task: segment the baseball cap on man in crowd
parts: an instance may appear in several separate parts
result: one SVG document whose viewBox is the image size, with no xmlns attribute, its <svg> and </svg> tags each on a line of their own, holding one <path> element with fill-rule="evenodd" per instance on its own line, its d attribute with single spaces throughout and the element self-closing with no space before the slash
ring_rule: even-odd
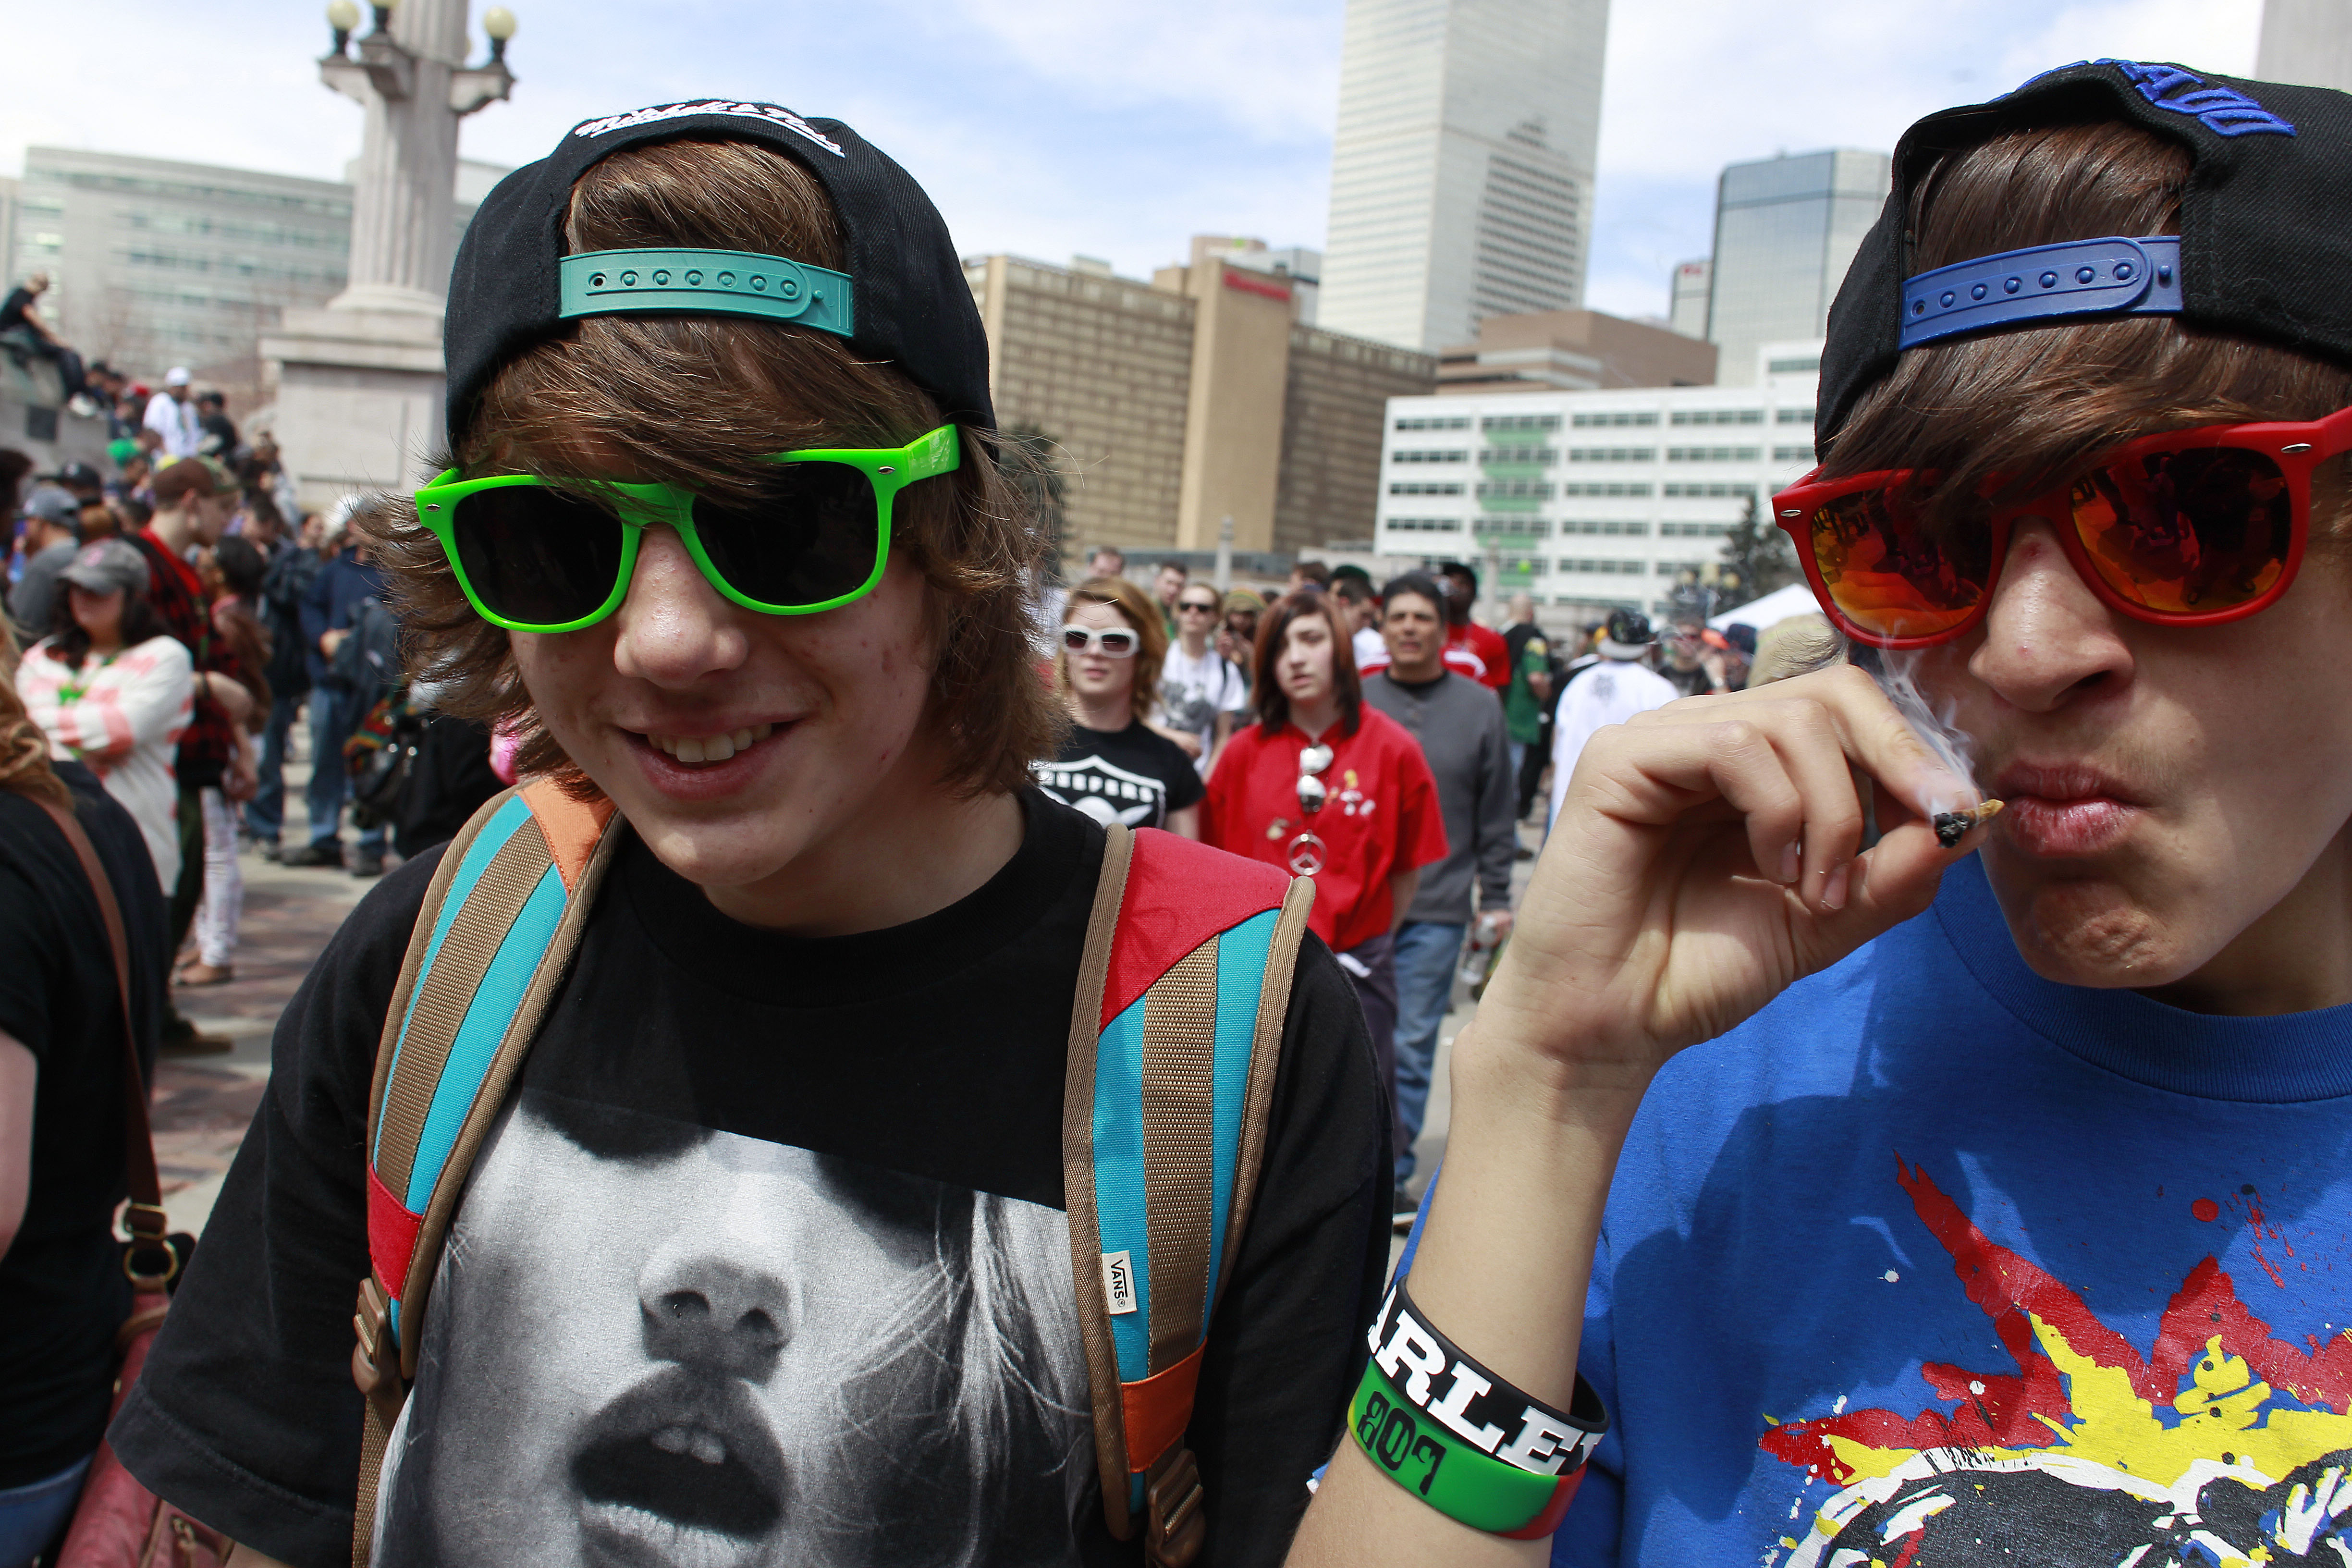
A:
<svg viewBox="0 0 2352 1568">
<path fill-rule="evenodd" d="M 150 580 L 148 565 L 138 549 L 120 538 L 100 540 L 84 546 L 58 574 L 61 580 L 93 594 L 106 595 L 120 590 L 133 599 L 146 595 Z"/>
<path fill-rule="evenodd" d="M 69 492 L 51 485 L 44 484 L 36 488 L 24 503 L 24 514 L 54 525 L 78 529 L 79 500 Z"/>
<path fill-rule="evenodd" d="M 173 367 L 168 370 L 163 379 L 163 384 L 167 387 L 181 387 L 189 385 L 192 380 L 191 372 L 185 367 Z"/>
</svg>

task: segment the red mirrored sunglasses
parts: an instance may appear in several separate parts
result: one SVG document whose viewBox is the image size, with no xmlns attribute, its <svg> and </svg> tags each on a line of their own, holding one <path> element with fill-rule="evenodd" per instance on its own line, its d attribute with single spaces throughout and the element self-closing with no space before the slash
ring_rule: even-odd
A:
<svg viewBox="0 0 2352 1568">
<path fill-rule="evenodd" d="M 2214 425 L 2152 435 L 2113 448 L 2070 482 L 2025 502 L 1986 509 L 1985 527 L 1928 532 L 1912 469 L 1884 470 L 1823 481 L 1812 476 L 1774 497 L 1776 521 L 1790 535 L 1816 597 L 1840 629 L 1857 641 L 1886 649 L 1927 647 L 1964 635 L 1985 616 L 2017 518 L 2032 515 L 2051 521 L 2071 563 L 2099 599 L 2123 616 L 2163 625 L 2213 625 L 2253 615 L 2279 599 L 2301 565 L 2310 529 L 2312 473 L 2318 464 L 2352 449 L 2352 407 L 2316 421 Z"/>
</svg>

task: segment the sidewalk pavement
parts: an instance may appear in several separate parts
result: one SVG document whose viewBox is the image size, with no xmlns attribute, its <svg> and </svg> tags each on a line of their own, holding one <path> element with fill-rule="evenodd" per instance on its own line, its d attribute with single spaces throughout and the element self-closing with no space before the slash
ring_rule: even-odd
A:
<svg viewBox="0 0 2352 1568">
<path fill-rule="evenodd" d="M 173 1229 L 200 1233 L 270 1074 L 270 1039 L 280 1014 L 349 910 L 373 884 L 336 868 L 284 868 L 249 851 L 239 858 L 246 887 L 240 943 L 233 958 L 235 981 L 205 988 L 173 987 L 173 995 L 183 1013 L 202 1030 L 232 1037 L 236 1047 L 226 1054 L 162 1058 L 159 1063 L 150 1108 L 165 1206 Z M 308 767 L 289 763 L 289 816 L 284 840 L 291 847 L 307 842 L 308 826 L 299 803 Z"/>
</svg>

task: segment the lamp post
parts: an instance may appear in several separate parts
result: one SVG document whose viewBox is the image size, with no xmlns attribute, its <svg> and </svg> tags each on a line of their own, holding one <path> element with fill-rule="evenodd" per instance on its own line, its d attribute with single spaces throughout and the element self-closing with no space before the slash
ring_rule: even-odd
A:
<svg viewBox="0 0 2352 1568">
<path fill-rule="evenodd" d="M 320 80 L 362 105 L 366 117 L 355 192 L 348 287 L 330 308 L 438 313 L 443 306 L 455 243 L 455 182 L 459 120 L 509 95 L 514 79 L 503 58 L 516 21 L 505 7 L 493 8 L 483 18 L 491 43 L 487 62 L 466 65 L 466 0 L 382 0 L 373 5 L 373 29 L 353 41 L 360 13 L 354 0 L 334 0 L 326 9 L 334 46 L 320 61 Z"/>
</svg>

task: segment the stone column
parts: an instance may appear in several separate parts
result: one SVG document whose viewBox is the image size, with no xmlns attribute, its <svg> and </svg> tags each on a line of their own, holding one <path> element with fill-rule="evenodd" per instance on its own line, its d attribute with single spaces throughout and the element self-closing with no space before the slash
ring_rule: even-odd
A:
<svg viewBox="0 0 2352 1568">
<path fill-rule="evenodd" d="M 321 81 L 362 104 L 366 119 L 357 179 L 347 289 L 321 310 L 287 310 L 280 330 L 264 337 L 260 350 L 278 395 L 275 432 L 306 507 L 323 507 L 352 490 L 396 489 L 418 481 L 425 456 L 440 440 L 444 387 L 441 321 L 453 258 L 458 123 L 467 114 L 507 96 L 513 79 L 500 58 L 476 68 L 466 66 L 467 0 L 400 0 L 389 28 L 373 31 L 320 60 Z"/>
</svg>

